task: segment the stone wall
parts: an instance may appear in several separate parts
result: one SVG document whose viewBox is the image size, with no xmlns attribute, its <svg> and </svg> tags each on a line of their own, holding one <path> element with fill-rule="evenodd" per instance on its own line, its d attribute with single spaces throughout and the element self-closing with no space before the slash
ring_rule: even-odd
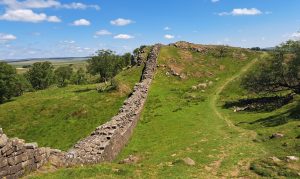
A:
<svg viewBox="0 0 300 179">
<path fill-rule="evenodd" d="M 42 166 L 47 162 L 50 155 L 52 151 L 50 148 L 38 148 L 37 143 L 25 143 L 25 141 L 17 138 L 8 138 L 3 132 L 0 127 L 0 178 L 18 178 L 29 172 L 34 171 Z"/>
<path fill-rule="evenodd" d="M 153 78 L 157 65 L 157 59 L 161 45 L 155 45 L 151 51 L 146 62 L 144 70 L 142 74 L 141 81 L 135 85 L 133 92 L 120 108 L 119 113 L 108 122 L 98 127 L 86 138 L 80 141 L 71 149 L 67 153 L 56 149 L 45 148 L 43 147 L 39 149 L 36 143 L 27 143 L 23 140 L 15 138 L 9 139 L 3 132 L 0 128 L 0 178 L 18 178 L 38 169 L 46 163 L 48 163 L 57 168 L 71 166 L 81 164 L 94 164 L 106 161 L 112 161 L 127 143 L 131 136 L 140 116 L 147 98 L 149 88 Z"/>
<path fill-rule="evenodd" d="M 66 155 L 66 162 L 68 165 L 85 164 L 91 164 L 98 163 L 104 161 L 112 161 L 118 154 L 128 141 L 136 125 L 141 113 L 145 103 L 150 85 L 152 81 L 153 76 L 157 66 L 157 59 L 160 49 L 160 45 L 155 45 L 149 55 L 142 75 L 141 82 L 135 85 L 133 92 L 129 98 L 125 101 L 123 106 L 120 109 L 119 113 L 115 116 L 108 122 L 103 125 L 99 126 L 90 136 L 82 140 L 75 145 Z"/>
</svg>

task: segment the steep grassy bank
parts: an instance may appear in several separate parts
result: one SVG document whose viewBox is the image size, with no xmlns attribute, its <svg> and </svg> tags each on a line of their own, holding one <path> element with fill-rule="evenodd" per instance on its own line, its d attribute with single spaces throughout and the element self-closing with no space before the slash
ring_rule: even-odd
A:
<svg viewBox="0 0 300 179">
<path fill-rule="evenodd" d="M 98 126 L 109 120 L 112 116 L 116 114 L 119 108 L 130 93 L 135 83 L 139 81 L 141 75 L 142 67 L 135 67 L 128 70 L 121 72 L 116 78 L 119 83 L 120 89 L 116 91 L 99 93 L 96 90 L 96 85 L 69 86 L 65 88 L 61 88 L 53 87 L 49 89 L 25 94 L 24 95 L 4 104 L 0 105 L 0 125 L 10 137 L 18 137 L 24 139 L 29 142 L 38 142 L 40 146 L 47 146 L 67 150 L 80 139 L 88 135 Z"/>
</svg>

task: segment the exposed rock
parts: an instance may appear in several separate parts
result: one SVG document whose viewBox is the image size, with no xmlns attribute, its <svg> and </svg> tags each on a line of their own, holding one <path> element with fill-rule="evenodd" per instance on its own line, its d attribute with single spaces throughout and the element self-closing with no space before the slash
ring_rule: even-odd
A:
<svg viewBox="0 0 300 179">
<path fill-rule="evenodd" d="M 129 157 L 119 162 L 121 164 L 134 164 L 138 163 L 140 159 L 139 158 L 139 157 L 131 155 Z"/>
<path fill-rule="evenodd" d="M 280 133 L 275 133 L 270 136 L 271 139 L 275 139 L 284 137 L 284 134 Z"/>
<path fill-rule="evenodd" d="M 194 166 L 196 164 L 195 161 L 188 157 L 185 158 L 181 160 L 187 165 L 192 166 Z"/>
<path fill-rule="evenodd" d="M 208 85 L 207 83 L 201 83 L 197 85 L 197 88 L 200 89 L 205 89 L 209 86 Z"/>
<path fill-rule="evenodd" d="M 239 107 L 235 106 L 233 110 L 235 112 L 245 111 L 245 110 L 249 108 L 248 106 L 244 107 Z"/>
<path fill-rule="evenodd" d="M 274 156 L 269 158 L 271 159 L 271 160 L 275 162 L 279 162 L 282 161 L 278 158 Z"/>
<path fill-rule="evenodd" d="M 299 157 L 293 156 L 286 156 L 286 161 L 289 162 L 295 161 L 299 161 Z"/>
</svg>

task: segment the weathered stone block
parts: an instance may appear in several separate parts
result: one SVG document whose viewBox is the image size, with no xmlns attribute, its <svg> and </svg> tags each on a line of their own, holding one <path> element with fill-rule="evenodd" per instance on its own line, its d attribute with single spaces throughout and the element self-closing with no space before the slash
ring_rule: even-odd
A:
<svg viewBox="0 0 300 179">
<path fill-rule="evenodd" d="M 38 145 L 37 143 L 28 143 L 24 144 L 24 147 L 27 149 L 35 149 L 39 146 Z"/>
<path fill-rule="evenodd" d="M 11 175 L 16 173 L 22 170 L 22 164 L 21 163 L 10 167 L 9 168 L 9 174 L 11 174 Z"/>
<path fill-rule="evenodd" d="M 1 168 L 8 166 L 8 162 L 6 158 L 0 158 L 0 170 L 1 172 Z"/>
<path fill-rule="evenodd" d="M 4 147 L 7 143 L 8 141 L 8 137 L 4 134 L 0 134 L 0 148 Z"/>
</svg>

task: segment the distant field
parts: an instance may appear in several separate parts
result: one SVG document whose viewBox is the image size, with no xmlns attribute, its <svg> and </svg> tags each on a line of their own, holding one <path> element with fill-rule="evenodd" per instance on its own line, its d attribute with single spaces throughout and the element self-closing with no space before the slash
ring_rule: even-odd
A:
<svg viewBox="0 0 300 179">
<path fill-rule="evenodd" d="M 47 61 L 51 62 L 54 66 L 56 68 L 60 66 L 65 66 L 72 65 L 74 69 L 78 69 L 81 67 L 85 67 L 87 63 L 88 62 L 86 62 L 88 58 L 68 58 L 66 59 L 60 58 L 56 59 L 41 59 L 25 60 L 21 61 L 9 62 L 8 63 L 16 68 L 18 73 L 24 73 L 29 69 L 27 68 L 23 68 L 23 66 L 30 65 L 34 64 L 32 63 Z"/>
<path fill-rule="evenodd" d="M 66 150 L 76 143 L 80 139 L 87 136 L 98 126 L 109 120 L 113 116 L 117 113 L 123 102 L 132 90 L 135 83 L 139 81 L 142 69 L 142 67 L 134 67 L 117 75 L 116 79 L 120 84 L 120 89 L 116 91 L 99 93 L 95 90 L 97 85 L 71 85 L 65 88 L 52 87 L 48 89 L 30 93 L 25 93 L 23 96 L 15 98 L 8 102 L 0 105 L 0 125 L 9 137 L 18 137 L 24 139 L 29 142 L 38 142 L 40 146 L 46 146 Z"/>
</svg>

